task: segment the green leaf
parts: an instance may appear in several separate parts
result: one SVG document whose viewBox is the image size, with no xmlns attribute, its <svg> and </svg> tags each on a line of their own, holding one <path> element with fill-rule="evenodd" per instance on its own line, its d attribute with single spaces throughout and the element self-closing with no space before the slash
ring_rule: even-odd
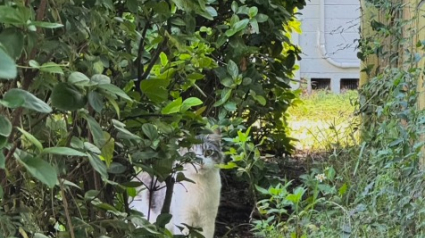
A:
<svg viewBox="0 0 425 238">
<path fill-rule="evenodd" d="M 122 163 L 112 162 L 110 166 L 108 168 L 108 173 L 116 174 L 120 174 L 124 173 L 127 169 L 127 167 L 121 164 Z"/>
<path fill-rule="evenodd" d="M 146 79 L 148 80 L 143 80 L 141 83 L 141 91 L 153 102 L 158 104 L 164 102 L 168 97 L 168 92 L 167 88 L 171 80 L 167 79 Z"/>
<path fill-rule="evenodd" d="M 244 19 L 242 20 L 241 20 L 235 23 L 232 28 L 237 32 L 238 32 L 245 29 L 246 28 L 247 28 L 249 21 L 249 19 Z"/>
<path fill-rule="evenodd" d="M 258 23 L 262 23 L 268 20 L 268 16 L 264 14 L 260 13 L 256 15 L 255 19 L 256 19 Z"/>
<path fill-rule="evenodd" d="M 87 191 L 84 195 L 84 200 L 92 200 L 96 199 L 99 194 L 100 194 L 100 191 L 94 190 L 91 190 Z"/>
<path fill-rule="evenodd" d="M 205 8 L 207 13 L 212 17 L 216 17 L 218 14 L 215 8 L 211 6 L 208 6 Z M 212 21 L 212 18 L 211 19 Z"/>
<path fill-rule="evenodd" d="M 91 91 L 88 96 L 88 100 L 90 105 L 96 112 L 101 113 L 102 110 L 104 106 L 103 99 L 102 95 L 94 91 Z"/>
<path fill-rule="evenodd" d="M 180 109 L 181 112 L 187 111 L 190 108 L 194 106 L 202 105 L 203 103 L 199 98 L 195 97 L 190 97 L 184 100 Z"/>
<path fill-rule="evenodd" d="M 63 25 L 58 23 L 45 22 L 37 21 L 33 21 L 29 24 L 31 24 L 38 27 L 52 29 L 59 28 L 63 27 Z"/>
<path fill-rule="evenodd" d="M 162 115 L 163 114 L 170 114 L 179 112 L 182 105 L 182 98 L 180 97 L 170 103 L 165 107 L 161 110 Z"/>
<path fill-rule="evenodd" d="M 33 68 L 39 69 L 40 67 L 40 65 L 37 61 L 33 60 L 29 60 L 29 66 L 31 66 Z"/>
<path fill-rule="evenodd" d="M 57 64 L 53 62 L 48 62 L 46 63 L 45 63 L 39 67 L 40 71 L 51 73 L 64 74 L 62 68 Z"/>
<path fill-rule="evenodd" d="M 87 116 L 86 119 L 88 123 L 88 126 L 93 137 L 93 140 L 97 147 L 98 146 L 100 149 L 106 142 L 106 141 L 104 137 L 104 132 L 99 124 L 93 117 L 89 116 Z"/>
<path fill-rule="evenodd" d="M 167 213 L 162 213 L 157 217 L 156 221 L 156 225 L 160 226 L 158 227 L 163 227 L 170 222 L 170 221 L 172 217 L 172 215 Z"/>
<path fill-rule="evenodd" d="M 238 9 L 238 5 L 237 1 L 233 1 L 231 5 L 231 8 L 234 13 L 236 13 Z"/>
<path fill-rule="evenodd" d="M 91 77 L 90 81 L 97 84 L 109 84 L 111 83 L 111 79 L 108 76 L 100 74 L 96 74 Z"/>
<path fill-rule="evenodd" d="M 105 90 L 112 93 L 117 95 L 127 100 L 132 101 L 132 99 L 121 89 L 114 85 L 110 84 L 98 84 L 97 87 Z"/>
<path fill-rule="evenodd" d="M 112 162 L 115 145 L 115 140 L 109 133 L 105 132 L 104 133 L 104 138 L 106 138 L 106 142 L 102 148 L 101 149 L 101 155 L 106 163 L 106 164 L 108 167 L 110 166 Z"/>
<path fill-rule="evenodd" d="M 29 92 L 21 89 L 15 88 L 13 88 L 6 92 L 6 93 L 0 103 L 1 104 L 7 107 L 12 108 L 22 107 L 36 111 L 42 113 L 50 113 L 52 110 L 50 106 Z"/>
<path fill-rule="evenodd" d="M 31 175 L 49 187 L 52 188 L 57 184 L 58 184 L 57 173 L 54 167 L 47 162 L 39 158 L 35 158 L 28 156 L 26 157 L 18 160 L 26 169 Z"/>
<path fill-rule="evenodd" d="M 239 166 L 235 163 L 233 162 L 229 162 L 226 164 L 221 164 L 220 163 L 219 168 L 224 169 L 231 169 L 236 168 Z"/>
<path fill-rule="evenodd" d="M 269 195 L 270 194 L 268 190 L 258 186 L 259 185 L 255 185 L 257 192 L 258 190 L 261 194 L 265 195 Z"/>
<path fill-rule="evenodd" d="M 59 82 L 53 89 L 51 97 L 52 102 L 52 106 L 53 106 L 62 110 L 67 111 L 72 111 L 77 110 L 84 107 L 86 104 L 86 97 L 80 92 L 78 88 L 73 85 L 69 83 Z"/>
<path fill-rule="evenodd" d="M 67 187 L 72 187 L 76 188 L 80 190 L 81 190 L 83 189 L 76 184 L 72 182 L 65 179 L 62 179 L 63 185 L 65 185 Z"/>
<path fill-rule="evenodd" d="M 186 24 L 187 23 L 180 18 L 172 18 L 171 22 L 173 25 L 180 26 L 185 26 Z"/>
<path fill-rule="evenodd" d="M 192 80 L 196 80 L 203 79 L 205 76 L 202 74 L 196 73 L 192 73 L 188 75 L 187 74 L 187 78 Z"/>
<path fill-rule="evenodd" d="M 233 78 L 227 77 L 223 77 L 225 78 L 220 79 L 221 84 L 225 86 L 226 87 L 231 88 L 235 88 L 236 86 L 237 85 L 233 83 L 235 82 L 231 79 Z"/>
<path fill-rule="evenodd" d="M 112 121 L 114 128 L 115 128 L 119 131 L 126 135 L 132 139 L 140 139 L 140 137 L 136 135 L 135 135 L 129 131 L 125 128 L 125 124 L 118 121 L 114 119 L 112 119 Z"/>
<path fill-rule="evenodd" d="M 348 188 L 348 187 L 347 183 L 344 183 L 340 188 L 338 192 L 340 196 L 343 196 L 346 192 Z"/>
<path fill-rule="evenodd" d="M 113 107 L 115 110 L 117 114 L 118 118 L 120 118 L 120 109 L 115 99 L 116 98 L 114 98 L 110 95 L 104 95 L 108 101 Z"/>
<path fill-rule="evenodd" d="M 244 78 L 243 79 L 242 85 L 243 84 L 245 86 L 250 85 L 252 83 L 252 79 L 248 77 Z"/>
<path fill-rule="evenodd" d="M 104 70 L 104 66 L 101 60 L 96 60 L 98 61 L 95 61 L 92 65 L 93 72 L 96 74 L 101 74 Z"/>
<path fill-rule="evenodd" d="M 326 171 L 326 175 L 327 179 L 329 179 L 331 181 L 335 178 L 336 172 L 334 168 L 333 167 L 329 167 Z"/>
<path fill-rule="evenodd" d="M 84 142 L 84 145 L 85 149 L 95 154 L 99 155 L 101 154 L 101 150 L 96 146 L 89 142 Z M 106 133 L 105 131 L 104 133 Z"/>
<path fill-rule="evenodd" d="M 0 48 L 0 78 L 7 79 L 12 79 L 16 78 L 17 74 L 17 69 L 16 65 L 14 61 L 4 50 Z"/>
<path fill-rule="evenodd" d="M 301 200 L 304 193 L 305 193 L 305 189 L 301 187 L 298 187 L 295 189 L 293 194 L 290 194 L 285 198 L 289 201 L 293 202 L 294 204 L 298 204 Z"/>
<path fill-rule="evenodd" d="M 142 130 L 145 135 L 152 141 L 158 138 L 158 134 L 157 129 L 156 127 L 149 123 L 146 123 L 142 125 Z"/>
<path fill-rule="evenodd" d="M 91 202 L 91 203 L 98 208 L 108 211 L 117 211 L 117 209 L 111 205 L 106 203 L 103 203 L 96 199 Z M 98 238 L 106 238 L 104 237 L 98 236 L 100 237 Z"/>
<path fill-rule="evenodd" d="M 24 42 L 24 37 L 23 33 L 15 28 L 7 28 L 0 32 L 0 43 L 4 46 L 4 50 L 6 50 L 11 58 L 12 58 L 12 60 L 19 58 L 21 54 L 23 48 Z"/>
<path fill-rule="evenodd" d="M 250 21 L 251 29 L 252 27 L 252 32 L 256 34 L 259 34 L 260 32 L 259 26 L 257 20 L 253 19 Z"/>
<path fill-rule="evenodd" d="M 207 57 L 203 57 L 198 60 L 199 66 L 199 67 L 204 68 L 208 68 L 212 66 L 213 64 L 214 66 L 213 62 L 214 63 L 212 59 Z"/>
<path fill-rule="evenodd" d="M 267 102 L 265 98 L 263 96 L 259 95 L 253 95 L 254 99 L 260 103 L 260 105 L 265 106 Z"/>
<path fill-rule="evenodd" d="M 34 233 L 34 234 L 33 238 L 48 238 L 50 237 L 43 235 L 45 234 L 39 233 Z"/>
<path fill-rule="evenodd" d="M 225 32 L 226 36 L 230 37 L 237 33 L 238 32 L 247 28 L 249 21 L 249 19 L 244 19 L 235 23 L 230 29 Z"/>
<path fill-rule="evenodd" d="M 41 151 L 43 150 L 43 147 L 40 141 L 31 134 L 23 129 L 18 127 L 17 128 L 24 136 L 25 137 Z"/>
<path fill-rule="evenodd" d="M 12 125 L 8 118 L 3 115 L 0 115 L 0 136 L 8 137 L 11 134 L 12 130 Z"/>
<path fill-rule="evenodd" d="M 0 136 L 0 149 L 5 147 L 7 145 L 8 137 Z"/>
<path fill-rule="evenodd" d="M 5 169 L 5 163 L 6 159 L 3 153 L 4 153 L 1 149 L 0 151 L 0 169 Z"/>
<path fill-rule="evenodd" d="M 89 156 L 85 153 L 68 147 L 50 147 L 42 150 L 42 153 L 55 154 L 57 155 L 72 156 L 86 157 Z"/>
<path fill-rule="evenodd" d="M 248 14 L 250 18 L 252 18 L 256 16 L 258 12 L 258 8 L 254 6 L 255 7 L 250 7 L 249 10 L 249 14 Z"/>
<path fill-rule="evenodd" d="M 1 5 L 0 8 L 0 23 L 13 24 L 25 24 L 27 19 L 26 19 L 21 15 L 23 14 L 19 14 L 18 9 L 9 6 Z"/>
<path fill-rule="evenodd" d="M 234 80 L 235 79 L 238 77 L 239 73 L 239 69 L 237 65 L 234 61 L 230 60 L 229 61 L 227 65 L 227 71 L 231 76 Z"/>
<path fill-rule="evenodd" d="M 90 82 L 90 80 L 85 74 L 78 72 L 74 72 L 70 74 L 68 78 L 68 82 L 74 84 L 86 84 Z"/>
<path fill-rule="evenodd" d="M 239 7 L 236 13 L 236 14 L 240 14 L 249 15 L 249 7 L 245 6 L 247 5 L 243 5 Z"/>
<path fill-rule="evenodd" d="M 163 52 L 160 53 L 160 58 L 161 64 L 162 66 L 166 66 L 168 63 L 168 59 L 167 55 Z"/>
<path fill-rule="evenodd" d="M 230 98 L 232 91 L 232 89 L 226 88 L 222 90 L 221 95 L 221 99 L 216 102 L 213 106 L 215 107 L 220 106 L 226 102 L 228 102 L 226 101 Z"/>
<path fill-rule="evenodd" d="M 234 102 L 228 101 L 230 102 L 227 102 L 224 106 L 224 107 L 227 111 L 232 112 L 237 110 L 237 104 Z"/>
<path fill-rule="evenodd" d="M 93 168 L 105 179 L 109 178 L 108 177 L 107 170 L 107 168 L 104 162 L 103 163 L 97 155 L 91 155 L 87 158 L 89 158 L 89 161 Z"/>
</svg>

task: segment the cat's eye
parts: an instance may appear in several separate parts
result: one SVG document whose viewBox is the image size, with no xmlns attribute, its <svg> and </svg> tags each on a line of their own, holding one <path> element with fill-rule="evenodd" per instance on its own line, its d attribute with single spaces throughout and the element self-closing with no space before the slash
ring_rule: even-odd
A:
<svg viewBox="0 0 425 238">
<path fill-rule="evenodd" d="M 204 156 L 205 156 L 209 157 L 214 155 L 215 153 L 215 151 L 211 150 L 205 150 L 204 152 Z"/>
</svg>

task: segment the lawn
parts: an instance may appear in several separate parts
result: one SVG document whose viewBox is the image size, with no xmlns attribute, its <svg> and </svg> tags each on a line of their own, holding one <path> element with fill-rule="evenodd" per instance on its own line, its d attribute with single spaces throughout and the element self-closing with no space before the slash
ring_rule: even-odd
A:
<svg viewBox="0 0 425 238">
<path fill-rule="evenodd" d="M 289 116 L 288 121 L 290 130 L 289 135 L 294 138 L 296 138 L 300 141 L 293 143 L 298 150 L 317 151 L 330 150 L 338 146 L 346 146 L 355 144 L 358 140 L 357 126 L 358 124 L 358 118 L 354 117 L 355 105 L 358 95 L 358 91 L 347 91 L 341 94 L 336 94 L 326 91 L 315 91 L 309 95 L 307 94 L 301 96 L 301 102 L 291 107 L 288 111 Z"/>
</svg>

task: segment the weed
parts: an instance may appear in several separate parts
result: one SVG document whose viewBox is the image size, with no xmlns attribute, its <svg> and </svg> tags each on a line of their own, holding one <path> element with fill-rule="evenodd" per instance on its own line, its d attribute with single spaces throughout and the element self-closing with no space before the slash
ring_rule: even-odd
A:
<svg viewBox="0 0 425 238">
<path fill-rule="evenodd" d="M 297 138 L 298 142 L 295 143 L 295 147 L 299 150 L 330 151 L 336 148 L 351 146 L 357 144 L 359 137 L 357 131 L 359 120 L 353 115 L 356 107 L 355 102 L 358 97 L 358 91 L 348 91 L 342 94 L 334 94 L 327 91 L 320 90 L 314 92 L 310 95 L 303 95 L 300 101 L 288 110 L 289 117 L 288 124 L 291 129 L 289 133 L 290 137 Z"/>
</svg>

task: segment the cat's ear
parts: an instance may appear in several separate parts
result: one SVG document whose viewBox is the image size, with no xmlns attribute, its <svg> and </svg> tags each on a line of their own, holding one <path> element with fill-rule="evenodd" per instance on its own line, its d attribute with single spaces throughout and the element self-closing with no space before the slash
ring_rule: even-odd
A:
<svg viewBox="0 0 425 238">
<path fill-rule="evenodd" d="M 214 134 L 221 137 L 221 132 L 219 127 L 218 127 L 213 130 L 213 134 Z"/>
<path fill-rule="evenodd" d="M 216 142 L 220 143 L 222 138 L 221 136 L 221 132 L 220 132 L 219 128 L 217 128 L 213 130 L 213 133 L 208 135 L 207 137 L 209 141 Z"/>
</svg>

